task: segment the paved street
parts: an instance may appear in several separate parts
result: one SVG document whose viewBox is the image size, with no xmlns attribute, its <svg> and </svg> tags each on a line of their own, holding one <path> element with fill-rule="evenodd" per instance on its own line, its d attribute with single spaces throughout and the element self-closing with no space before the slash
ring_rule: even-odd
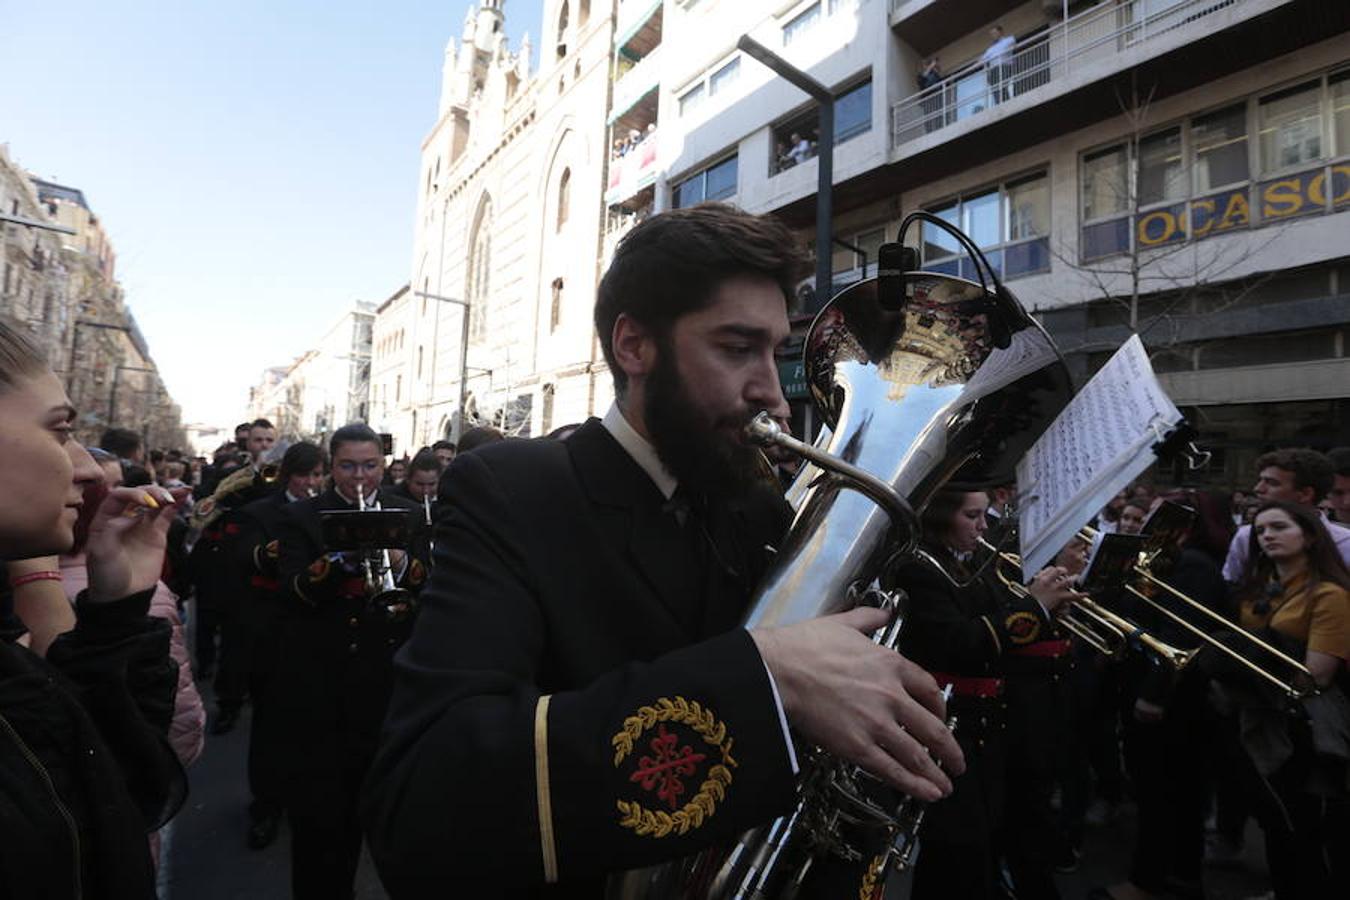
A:
<svg viewBox="0 0 1350 900">
<path fill-rule="evenodd" d="M 191 793 L 187 806 L 174 822 L 165 900 L 284 900 L 289 897 L 288 837 L 284 829 L 276 844 L 262 852 L 248 850 L 245 846 L 246 817 L 245 756 L 250 719 L 247 711 L 231 734 L 219 737 L 208 736 L 205 752 L 190 771 Z M 1134 819 L 1128 814 L 1107 826 L 1089 830 L 1082 866 L 1078 872 L 1059 877 L 1065 900 L 1080 900 L 1095 885 L 1115 882 L 1127 871 Z M 1246 866 L 1236 869 L 1210 869 L 1206 874 L 1209 900 L 1244 900 L 1266 889 L 1264 856 L 1259 832 L 1252 823 L 1248 829 Z M 355 900 L 381 900 L 386 897 L 368 860 L 363 860 Z M 899 885 L 891 893 L 891 900 L 903 900 L 908 896 L 907 885 Z M 210 709 L 209 689 L 203 685 Z M 467 890 L 461 896 L 474 896 Z"/>
</svg>

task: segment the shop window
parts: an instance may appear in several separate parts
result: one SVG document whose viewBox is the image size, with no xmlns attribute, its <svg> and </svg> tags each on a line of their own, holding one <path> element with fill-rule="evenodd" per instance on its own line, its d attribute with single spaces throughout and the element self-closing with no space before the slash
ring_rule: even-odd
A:
<svg viewBox="0 0 1350 900">
<path fill-rule="evenodd" d="M 1329 78 L 1333 139 L 1334 144 L 1332 151 L 1335 156 L 1350 156 L 1350 69 L 1334 74 Z"/>
</svg>

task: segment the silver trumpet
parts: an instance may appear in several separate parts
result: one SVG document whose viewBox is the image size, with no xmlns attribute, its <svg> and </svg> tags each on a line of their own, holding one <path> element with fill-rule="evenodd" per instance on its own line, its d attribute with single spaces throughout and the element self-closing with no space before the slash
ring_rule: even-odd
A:
<svg viewBox="0 0 1350 900">
<path fill-rule="evenodd" d="M 414 597 L 410 592 L 397 586 L 392 570 L 391 558 L 388 547 L 381 547 L 376 554 L 362 552 L 362 564 L 367 602 L 372 607 L 383 612 L 388 619 L 395 620 L 405 617 L 413 607 Z M 379 503 L 367 505 L 363 487 L 357 484 L 358 512 L 381 509 Z"/>
<path fill-rule="evenodd" d="M 809 461 L 792 490 L 796 514 L 747 610 L 745 628 L 787 625 L 865 604 L 892 610 L 893 620 L 873 637 L 882 647 L 897 647 L 906 597 L 894 580 L 899 567 L 919 559 L 919 510 L 945 485 L 975 490 L 1015 480 L 1015 464 L 1069 401 L 1072 391 L 1067 369 L 1049 337 L 1008 291 L 937 273 L 886 271 L 883 277 L 864 280 L 839 293 L 818 315 L 807 335 L 804 348 L 807 383 L 829 436 L 814 447 L 782 433 L 764 412 L 747 427 L 747 440 L 788 449 Z M 610 879 L 607 898 L 793 898 L 818 864 L 833 860 L 865 865 L 864 880 L 879 897 L 887 877 L 912 865 L 925 804 L 897 794 L 867 773 L 815 747 L 802 750 L 796 803 L 787 815 L 742 835 L 734 845 L 654 868 L 622 873 Z"/>
</svg>

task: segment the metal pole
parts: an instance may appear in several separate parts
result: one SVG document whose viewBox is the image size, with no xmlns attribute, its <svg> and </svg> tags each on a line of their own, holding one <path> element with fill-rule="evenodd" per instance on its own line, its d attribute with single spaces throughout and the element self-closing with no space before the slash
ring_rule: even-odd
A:
<svg viewBox="0 0 1350 900">
<path fill-rule="evenodd" d="M 831 268 L 832 198 L 834 126 L 834 97 L 830 89 L 749 36 L 743 34 L 737 45 L 739 49 L 815 99 L 819 106 L 818 139 L 817 143 L 818 185 L 816 208 L 816 287 L 813 313 L 817 311 L 830 299 L 832 286 Z"/>
<path fill-rule="evenodd" d="M 114 427 L 115 417 L 115 404 L 118 385 L 120 376 L 121 366 L 115 366 L 111 384 L 111 388 L 108 406 L 107 423 L 107 427 Z"/>
<path fill-rule="evenodd" d="M 815 312 L 819 311 L 830 300 L 832 293 L 832 187 L 834 130 L 834 103 L 832 97 L 829 102 L 820 102 L 819 107 L 818 167 L 818 188 L 816 210 L 816 279 Z"/>
</svg>

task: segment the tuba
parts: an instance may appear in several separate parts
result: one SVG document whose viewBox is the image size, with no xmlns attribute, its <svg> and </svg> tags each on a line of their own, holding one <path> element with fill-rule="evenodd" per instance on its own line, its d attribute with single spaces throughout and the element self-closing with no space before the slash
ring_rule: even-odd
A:
<svg viewBox="0 0 1350 900">
<path fill-rule="evenodd" d="M 841 291 L 816 317 L 804 342 L 805 367 L 810 393 L 829 434 L 816 448 L 781 434 L 763 414 L 747 429 L 751 440 L 783 446 L 806 457 L 802 485 L 793 485 L 795 518 L 747 611 L 745 628 L 787 625 L 868 603 L 895 610 L 894 620 L 873 639 L 893 649 L 903 624 L 904 592 L 881 587 L 896 567 L 916 558 L 919 530 L 916 513 L 944 484 L 978 489 L 1015 480 L 1015 464 L 1065 406 L 1073 392 L 1068 372 L 1052 341 L 1005 288 L 935 273 L 886 271 Z M 812 870 L 836 860 L 863 867 L 864 881 L 879 897 L 887 875 L 909 866 L 923 809 L 914 798 L 900 798 L 859 768 L 817 750 L 805 748 L 793 810 L 777 820 L 745 833 L 731 849 L 708 850 L 690 859 L 617 875 L 610 881 L 609 898 L 773 898 L 794 896 Z"/>
</svg>

